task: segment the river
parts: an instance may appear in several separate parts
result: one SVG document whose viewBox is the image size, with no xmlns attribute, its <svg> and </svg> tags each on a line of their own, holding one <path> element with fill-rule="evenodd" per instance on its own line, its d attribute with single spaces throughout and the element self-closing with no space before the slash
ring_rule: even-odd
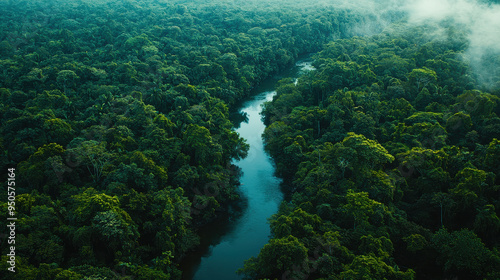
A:
<svg viewBox="0 0 500 280">
<path fill-rule="evenodd" d="M 283 199 L 283 194 L 280 189 L 281 180 L 274 176 L 275 169 L 272 160 L 264 150 L 263 140 L 261 136 L 265 128 L 261 118 L 262 104 L 266 101 L 270 101 L 276 93 L 274 89 L 278 80 L 287 77 L 297 78 L 304 71 L 313 69 L 309 60 L 300 60 L 294 66 L 274 77 L 267 80 L 254 90 L 254 94 L 239 106 L 240 110 L 232 114 L 232 119 L 236 126 L 236 131 L 244 138 L 250 146 L 247 157 L 233 163 L 241 168 L 242 172 L 240 191 L 245 203 L 244 208 L 227 219 L 221 219 L 200 229 L 201 243 L 198 250 L 185 258 L 180 267 L 183 272 L 183 280 L 228 280 L 241 279 L 242 277 L 236 274 L 236 270 L 243 267 L 244 261 L 253 256 L 257 256 L 263 246 L 269 241 L 270 229 L 267 219 L 277 212 L 278 207 Z M 240 123 L 238 120 L 245 120 Z"/>
</svg>

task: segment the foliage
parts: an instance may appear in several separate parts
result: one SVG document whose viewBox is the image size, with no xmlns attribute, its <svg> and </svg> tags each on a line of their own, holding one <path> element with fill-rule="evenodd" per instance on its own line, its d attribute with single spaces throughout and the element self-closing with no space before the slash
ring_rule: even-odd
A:
<svg viewBox="0 0 500 280">
<path fill-rule="evenodd" d="M 200 242 L 196 231 L 238 201 L 238 171 L 231 163 L 246 156 L 248 145 L 233 129 L 228 113 L 261 82 L 287 68 L 303 54 L 319 51 L 314 57 L 314 69 L 295 83 L 291 79 L 280 81 L 275 100 L 265 105 L 264 116 L 267 127 L 263 136 L 290 199 L 270 221 L 273 236 L 257 257 L 250 259 L 240 273 L 249 278 L 342 279 L 396 279 L 469 277 L 498 278 L 499 213 L 500 99 L 497 92 L 479 86 L 468 64 L 461 58 L 467 45 L 461 31 L 447 26 L 444 38 L 433 39 L 431 26 L 381 25 L 378 20 L 386 22 L 401 19 L 402 14 L 394 13 L 377 16 L 370 12 L 357 12 L 321 2 L 299 1 L 300 7 L 286 1 L 247 1 L 245 8 L 228 1 L 70 1 L 0 1 L 0 55 L 0 168 L 16 167 L 17 261 L 18 279 L 180 279 L 179 261 Z M 371 36 L 359 37 L 363 25 L 370 26 Z M 8 249 L 2 244 L 2 255 Z"/>
<path fill-rule="evenodd" d="M 263 136 L 267 149 L 276 162 L 277 171 L 284 179 L 284 188 L 289 200 L 270 221 L 274 239 L 290 234 L 307 247 L 310 261 L 292 271 L 295 279 L 456 279 L 494 279 L 498 274 L 499 218 L 498 119 L 498 95 L 476 84 L 468 64 L 460 58 L 466 49 L 457 44 L 457 38 L 435 38 L 423 34 L 433 27 L 394 24 L 378 35 L 333 40 L 315 55 L 313 64 L 316 70 L 304 75 L 295 83 L 285 79 L 280 82 L 273 100 L 265 104 L 264 116 L 267 127 Z M 243 270 L 248 276 L 264 278 L 281 277 L 273 273 L 260 270 L 264 255 L 247 262 Z M 313 240 L 323 240 L 327 232 L 337 232 L 336 249 L 343 248 L 343 253 L 322 250 Z M 309 222 L 316 214 L 322 220 L 321 227 Z M 283 273 L 283 278 L 293 274 Z M 450 31 L 459 32 L 446 26 Z"/>
<path fill-rule="evenodd" d="M 198 244 L 197 228 L 212 220 L 238 200 L 238 172 L 231 162 L 246 156 L 248 145 L 234 130 L 229 118 L 229 110 L 263 80 L 289 67 L 300 54 L 318 50 L 328 40 L 347 33 L 351 18 L 343 15 L 333 7 L 310 5 L 310 12 L 287 4 L 284 10 L 263 3 L 249 2 L 249 9 L 242 9 L 230 3 L 211 3 L 199 1 L 109 1 L 85 2 L 71 1 L 36 1 L 26 4 L 2 0 L 0 28 L 4 31 L 0 39 L 0 70 L 1 168 L 17 167 L 20 222 L 18 236 L 24 245 L 19 247 L 23 273 L 42 279 L 83 278 L 116 279 L 119 263 L 128 264 L 123 277 L 177 279 L 181 276 L 176 265 L 186 253 Z M 57 263 L 60 268 L 47 267 L 43 262 Z M 325 122 L 324 112 L 315 113 Z"/>
</svg>

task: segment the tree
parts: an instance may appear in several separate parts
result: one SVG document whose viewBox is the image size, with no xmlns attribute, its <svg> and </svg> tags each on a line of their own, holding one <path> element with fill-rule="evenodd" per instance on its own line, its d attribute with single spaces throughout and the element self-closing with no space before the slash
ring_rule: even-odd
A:
<svg viewBox="0 0 500 280">
<path fill-rule="evenodd" d="M 112 210 L 119 211 L 123 211 L 119 209 L 120 204 L 119 200 L 117 196 L 112 196 L 102 193 L 100 193 L 96 190 L 92 188 L 88 188 L 83 192 L 72 197 L 75 202 L 72 208 L 74 208 L 74 214 L 69 218 L 80 224 L 89 225 L 92 219 L 99 213 L 108 211 Z"/>
<path fill-rule="evenodd" d="M 238 57 L 233 53 L 225 53 L 225 54 L 218 58 L 217 61 L 224 69 L 224 70 L 229 76 L 230 77 L 234 78 L 235 77 L 239 74 L 238 63 Z"/>
<path fill-rule="evenodd" d="M 445 229 L 441 229 L 432 236 L 432 244 L 440 256 L 438 261 L 444 264 L 444 271 L 453 275 L 461 275 L 465 277 L 483 277 L 493 271 L 494 267 L 500 265 L 500 258 L 494 255 L 472 231 L 465 229 L 458 231 L 454 231 L 450 233 Z"/>
<path fill-rule="evenodd" d="M 490 115 L 495 107 L 498 106 L 491 95 L 483 93 L 477 90 L 470 90 L 465 92 L 457 97 L 457 103 L 454 107 L 458 110 L 464 111 L 475 119 L 479 117 L 485 117 Z"/>
<path fill-rule="evenodd" d="M 104 182 L 108 184 L 115 182 L 122 183 L 129 187 L 137 190 L 146 192 L 152 190 L 158 189 L 160 187 L 160 183 L 166 183 L 167 175 L 165 171 L 160 169 L 156 165 L 150 166 L 145 166 L 147 169 L 139 167 L 137 163 L 133 162 L 130 164 L 124 164 L 122 161 L 112 172 L 108 173 L 106 178 Z"/>
<path fill-rule="evenodd" d="M 61 221 L 57 215 L 56 211 L 51 207 L 44 205 L 38 206 L 38 205 L 31 208 L 31 214 L 25 218 L 23 220 L 19 225 L 19 231 L 16 242 L 20 255 L 29 257 L 29 262 L 37 265 L 41 263 L 59 263 L 63 260 L 64 248 L 63 240 L 57 235 Z"/>
<path fill-rule="evenodd" d="M 486 155 L 484 159 L 484 166 L 486 170 L 490 170 L 496 174 L 500 174 L 500 166 L 496 163 L 500 162 L 500 142 L 497 138 L 493 138 L 495 139 L 492 139 L 488 146 L 486 151 Z M 498 180 L 500 176 L 496 176 Z"/>
<path fill-rule="evenodd" d="M 406 99 L 402 98 L 395 99 L 385 100 L 381 102 L 381 111 L 385 113 L 380 116 L 384 119 L 388 121 L 395 120 L 401 121 L 406 118 L 412 115 L 416 111 L 414 107 Z"/>
<path fill-rule="evenodd" d="M 440 208 L 440 217 L 441 227 L 444 227 L 444 224 L 443 219 L 446 209 L 450 209 L 455 203 L 449 194 L 441 192 L 439 192 L 433 194 L 432 201 L 433 204 L 437 204 Z"/>
<path fill-rule="evenodd" d="M 47 131 L 48 136 L 48 140 L 51 142 L 59 143 L 64 145 L 70 142 L 73 137 L 74 132 L 72 129 L 70 124 L 63 120 L 58 118 L 50 119 L 45 120 L 43 124 L 43 128 Z"/>
<path fill-rule="evenodd" d="M 478 212 L 475 218 L 474 225 L 474 232 L 480 236 L 488 243 L 493 243 L 498 242 L 498 235 L 500 232 L 500 219 L 495 211 L 495 206 L 491 204 L 487 204 L 482 207 L 477 209 Z"/>
<path fill-rule="evenodd" d="M 154 251 L 159 253 L 168 251 L 172 251 L 176 255 L 183 254 L 199 242 L 197 237 L 193 235 L 192 231 L 188 226 L 191 220 L 191 202 L 184 195 L 184 191 L 182 188 L 172 189 L 165 188 L 165 189 L 154 192 L 152 196 L 154 198 L 152 202 L 150 214 L 153 218 L 151 222 L 148 222 L 144 234 L 151 237 L 150 245 L 154 245 Z"/>
<path fill-rule="evenodd" d="M 347 203 L 342 206 L 343 210 L 354 217 L 354 228 L 359 227 L 365 227 L 369 225 L 368 221 L 371 215 L 375 213 L 375 208 L 383 205 L 380 202 L 370 199 L 367 192 L 355 192 L 349 189 L 345 197 Z"/>
<path fill-rule="evenodd" d="M 4 57 L 8 57 L 13 53 L 14 49 L 12 45 L 6 40 L 2 40 L 4 41 L 0 42 L 0 56 Z"/>
<path fill-rule="evenodd" d="M 309 268 L 306 262 L 308 249 L 295 237 L 290 235 L 285 237 L 277 239 L 271 239 L 261 250 L 257 258 L 251 258 L 246 261 L 243 269 L 238 270 L 238 273 L 245 275 L 245 279 L 284 277 L 291 278 L 296 277 L 300 277 L 301 273 L 308 273 L 303 271 L 303 269 L 309 269 Z"/>
<path fill-rule="evenodd" d="M 437 80 L 437 75 L 435 71 L 425 67 L 421 68 L 413 69 L 408 75 L 409 82 L 413 85 L 416 86 L 417 93 L 419 93 L 422 89 L 428 85 L 436 82 Z"/>
<path fill-rule="evenodd" d="M 214 148 L 214 143 L 212 142 L 212 138 L 208 129 L 195 124 L 190 124 L 184 133 L 183 138 L 187 154 L 192 155 L 193 163 L 203 165 L 209 162 L 217 162 L 221 155 L 220 154 L 218 158 L 217 152 Z"/>
<path fill-rule="evenodd" d="M 55 280 L 77 280 L 82 279 L 83 276 L 82 275 L 70 270 L 64 270 L 62 271 L 56 275 Z"/>
<path fill-rule="evenodd" d="M 362 112 L 357 112 L 357 111 L 353 113 L 353 118 L 352 120 L 354 124 L 352 128 L 352 131 L 357 134 L 363 135 L 369 139 L 373 139 L 374 138 L 374 134 L 373 132 L 376 121 L 370 116 Z"/>
<path fill-rule="evenodd" d="M 417 147 L 411 148 L 411 150 L 398 154 L 401 164 L 399 170 L 404 177 L 415 177 L 424 176 L 434 181 L 442 182 L 444 184 L 449 181 L 449 174 L 443 169 L 444 163 L 448 160 L 449 156 L 443 149 L 437 150 L 428 149 Z M 431 190 L 428 187 L 435 189 L 436 186 L 430 186 L 422 184 L 423 185 L 417 186 L 427 192 Z"/>
<path fill-rule="evenodd" d="M 318 229 L 322 221 L 320 217 L 315 214 L 311 214 L 299 208 L 293 212 L 288 215 L 283 215 L 271 220 L 271 230 L 276 238 L 281 238 L 293 234 L 298 238 L 302 238 L 308 236 L 314 235 L 314 231 Z"/>
<path fill-rule="evenodd" d="M 48 77 L 43 74 L 43 70 L 39 68 L 33 68 L 29 73 L 22 77 L 21 76 L 20 82 L 25 86 L 23 87 L 27 89 L 36 88 L 42 84 L 47 78 Z"/>
<path fill-rule="evenodd" d="M 456 195 L 461 198 L 461 206 L 465 208 L 472 206 L 479 197 L 483 197 L 485 193 L 489 188 L 489 185 L 493 183 L 492 174 L 485 171 L 473 168 L 467 167 L 458 172 L 455 177 L 458 182 L 455 188 L 451 189 L 450 192 Z"/>
<path fill-rule="evenodd" d="M 409 269 L 405 272 L 398 270 L 400 269 L 396 266 L 393 267 L 384 262 L 379 258 L 372 256 L 368 255 L 360 255 L 355 257 L 352 263 L 346 266 L 345 270 L 340 275 L 341 279 L 351 280 L 362 279 L 370 280 L 383 279 L 392 279 L 411 280 L 415 278 L 415 273 L 413 270 Z"/>
<path fill-rule="evenodd" d="M 394 250 L 392 241 L 386 237 L 382 236 L 377 238 L 370 235 L 365 235 L 360 238 L 361 243 L 358 249 L 365 254 L 375 256 L 384 260 L 388 260 L 392 254 Z"/>
<path fill-rule="evenodd" d="M 366 166 L 372 169 L 376 166 L 379 165 L 392 162 L 394 160 L 394 156 L 390 155 L 386 149 L 381 145 L 377 141 L 368 139 L 365 136 L 349 132 L 342 142 L 342 146 L 351 148 L 355 150 L 357 154 L 356 162 L 354 164 L 361 167 Z"/>
<path fill-rule="evenodd" d="M 20 178 L 28 184 L 36 188 L 44 184 L 47 178 L 45 176 L 45 171 L 48 169 L 46 163 L 50 158 L 52 158 L 63 155 L 65 151 L 61 145 L 54 143 L 50 143 L 38 148 L 36 152 L 30 156 L 28 160 L 23 162 L 19 163 Z M 48 165 L 49 169 L 53 165 Z"/>
<path fill-rule="evenodd" d="M 472 123 L 471 118 L 469 115 L 462 112 L 460 112 L 456 113 L 447 119 L 446 126 L 446 130 L 454 136 L 454 139 L 461 139 L 469 132 L 472 127 Z"/>
<path fill-rule="evenodd" d="M 93 140 L 86 141 L 80 141 L 76 147 L 69 150 L 70 155 L 74 158 L 73 162 L 76 164 L 84 164 L 91 175 L 95 183 L 98 183 L 103 175 L 104 168 L 109 162 L 110 158 L 110 154 L 106 150 L 105 146 L 105 142 L 100 142 Z"/>
<path fill-rule="evenodd" d="M 92 226 L 96 233 L 102 241 L 107 243 L 110 248 L 115 252 L 119 251 L 125 257 L 130 256 L 134 253 L 132 251 L 136 244 L 137 240 L 140 236 L 137 227 L 133 222 L 129 215 L 124 211 L 119 209 L 117 210 L 109 210 L 97 213 L 92 219 Z"/>
<path fill-rule="evenodd" d="M 428 242 L 425 237 L 419 234 L 412 234 L 408 236 L 403 238 L 403 239 L 407 244 L 407 250 L 411 252 L 417 252 L 422 250 L 428 246 Z"/>
<path fill-rule="evenodd" d="M 57 75 L 57 82 L 62 88 L 64 93 L 66 94 L 69 92 L 66 90 L 74 88 L 76 85 L 76 83 L 80 77 L 73 71 L 71 70 L 61 70 Z"/>
</svg>

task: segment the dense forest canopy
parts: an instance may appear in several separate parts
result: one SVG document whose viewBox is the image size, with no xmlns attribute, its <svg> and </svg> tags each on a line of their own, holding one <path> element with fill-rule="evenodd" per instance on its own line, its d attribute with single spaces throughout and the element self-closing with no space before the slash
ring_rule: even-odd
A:
<svg viewBox="0 0 500 280">
<path fill-rule="evenodd" d="M 300 54 L 318 50 L 322 44 L 351 32 L 349 22 L 360 17 L 330 8 L 310 7 L 304 12 L 298 6 L 285 8 L 251 5 L 244 9 L 229 1 L 216 3 L 204 2 L 138 1 L 2 1 L 0 50 L 1 146 L 0 164 L 5 171 L 7 167 L 16 167 L 17 183 L 16 212 L 19 218 L 17 229 L 17 274 L 1 274 L 4 279 L 58 279 L 90 277 L 118 278 L 117 272 L 145 279 L 177 279 L 181 275 L 176 263 L 199 242 L 195 230 L 214 218 L 231 203 L 238 200 L 238 171 L 230 161 L 245 156 L 248 146 L 233 130 L 228 118 L 229 108 L 262 80 L 290 66 Z M 1 217 L 6 218 L 8 205 L 3 193 Z M 2 269 L 7 269 L 6 257 L 3 253 Z M 2 253 L 7 250 L 7 243 L 2 243 Z"/>
<path fill-rule="evenodd" d="M 196 231 L 240 199 L 238 191 L 239 171 L 231 161 L 245 157 L 249 145 L 234 131 L 228 117 L 236 102 L 249 95 L 256 84 L 292 65 L 301 54 L 315 52 L 315 69 L 294 84 L 292 80 L 281 80 L 276 99 L 265 105 L 266 143 L 289 198 L 270 221 L 273 237 L 256 258 L 250 259 L 240 273 L 249 278 L 328 279 L 438 279 L 457 276 L 466 279 L 499 279 L 499 212 L 500 66 L 498 7 L 495 1 L 459 1 L 455 6 L 444 0 L 436 13 L 425 13 L 427 0 L 412 6 L 398 1 L 165 1 L 0 1 L 0 168 L 16 168 L 16 273 L 1 273 L 2 279 L 181 279 L 177 263 L 199 243 Z M 6 272 L 9 246 L 3 240 L 1 269 Z M 7 220 L 8 199 L 2 192 L 0 219 Z M 469 19 L 472 12 L 481 16 L 482 21 Z M 3 182 L 8 174 L 1 172 Z"/>
<path fill-rule="evenodd" d="M 286 181 L 284 188 L 289 198 L 270 220 L 273 237 L 256 258 L 249 259 L 239 272 L 251 279 L 271 278 L 308 279 L 500 279 L 500 220 L 498 216 L 500 204 L 499 156 L 500 118 L 500 51 L 468 40 L 477 36 L 478 30 L 461 29 L 463 23 L 449 20 L 438 23 L 430 21 L 423 25 L 393 24 L 378 35 L 335 40 L 327 44 L 314 58 L 315 70 L 299 79 L 298 84 L 291 80 L 282 80 L 273 101 L 266 104 L 264 111 L 267 126 L 264 136 L 268 150 L 276 161 L 277 171 Z M 480 62 L 489 72 L 486 79 L 474 66 Z M 481 57 L 472 58 L 471 54 L 484 47 Z"/>
</svg>

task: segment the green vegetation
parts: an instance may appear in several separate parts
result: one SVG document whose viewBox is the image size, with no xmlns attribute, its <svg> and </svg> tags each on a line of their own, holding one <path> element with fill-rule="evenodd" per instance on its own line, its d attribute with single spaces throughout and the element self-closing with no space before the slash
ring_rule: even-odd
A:
<svg viewBox="0 0 500 280">
<path fill-rule="evenodd" d="M 348 24 L 355 16 L 339 16 L 337 9 L 311 6 L 307 11 L 291 6 L 250 5 L 244 10 L 231 3 L 186 3 L 166 1 L 1 1 L 0 74 L 0 165 L 1 169 L 16 168 L 16 209 L 17 221 L 16 274 L 2 273 L 1 279 L 180 279 L 177 262 L 199 243 L 196 230 L 216 217 L 239 199 L 237 188 L 239 171 L 231 162 L 246 156 L 248 146 L 233 129 L 228 117 L 229 108 L 263 80 L 292 65 L 300 54 L 318 50 L 322 44 L 349 32 Z M 1 219 L 6 221 L 7 201 L 4 191 L 1 195 Z M 7 269 L 6 257 L 7 243 L 2 242 L 2 272 Z"/>
<path fill-rule="evenodd" d="M 6 273 L 8 244 L 1 241 L 1 279 L 180 279 L 179 261 L 200 242 L 196 231 L 238 202 L 238 169 L 231 160 L 245 158 L 249 145 L 235 132 L 227 115 L 237 102 L 248 96 L 257 84 L 292 65 L 300 55 L 321 50 L 315 57 L 315 70 L 302 77 L 296 86 L 291 79 L 281 80 L 276 99 L 265 105 L 266 147 L 275 160 L 278 174 L 284 178 L 288 198 L 270 220 L 272 240 L 239 271 L 250 279 L 444 279 L 459 276 L 465 279 L 498 279 L 500 263 L 500 166 L 500 93 L 497 80 L 490 80 L 484 88 L 463 58 L 468 42 L 461 30 L 449 26 L 435 39 L 433 26 L 411 27 L 404 25 L 380 25 L 402 18 L 401 12 L 386 12 L 377 16 L 356 9 L 305 1 L 223 1 L 219 2 L 150 0 L 52 1 L 0 1 L 0 169 L 16 168 L 16 273 Z M 0 220 L 6 221 L 8 210 L 6 192 L 0 193 Z M 498 57 L 490 54 L 487 65 L 493 74 L 500 73 Z M 376 34 L 368 38 L 353 35 Z"/>
<path fill-rule="evenodd" d="M 284 179 L 289 200 L 283 203 L 279 212 L 270 219 L 273 236 L 257 257 L 249 260 L 240 272 L 250 279 L 266 278 L 309 279 L 433 279 L 498 279 L 500 263 L 500 220 L 498 216 L 500 205 L 499 141 L 500 133 L 500 97 L 498 89 L 489 90 L 477 84 L 467 65 L 460 57 L 466 48 L 465 39 L 460 39 L 460 31 L 447 27 L 452 36 L 436 38 L 430 35 L 431 26 L 414 27 L 395 25 L 378 35 L 337 40 L 326 45 L 314 58 L 315 70 L 300 78 L 296 86 L 289 80 L 282 80 L 273 101 L 266 103 L 264 114 L 268 125 L 264 135 L 267 149 L 276 161 L 277 171 Z M 288 252 L 276 247 L 281 253 L 278 259 L 271 256 L 268 247 L 289 244 Z"/>
</svg>

